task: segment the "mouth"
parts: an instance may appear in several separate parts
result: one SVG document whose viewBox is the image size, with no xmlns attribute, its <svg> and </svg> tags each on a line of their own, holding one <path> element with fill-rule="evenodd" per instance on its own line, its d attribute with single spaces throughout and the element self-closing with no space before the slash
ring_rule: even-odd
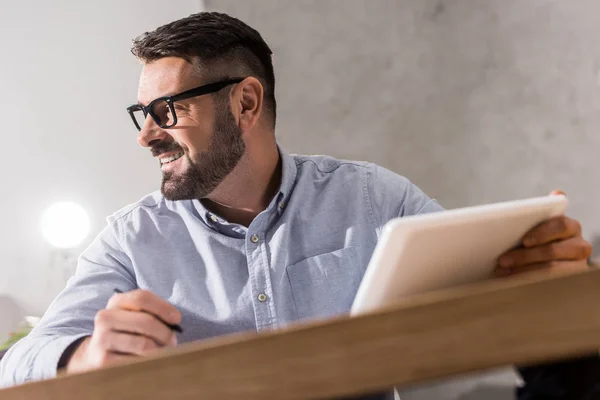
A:
<svg viewBox="0 0 600 400">
<path fill-rule="evenodd" d="M 174 153 L 170 155 L 160 157 L 159 159 L 161 166 L 164 165 L 169 164 L 179 159 L 184 155 L 183 151 L 175 153 Z"/>
</svg>

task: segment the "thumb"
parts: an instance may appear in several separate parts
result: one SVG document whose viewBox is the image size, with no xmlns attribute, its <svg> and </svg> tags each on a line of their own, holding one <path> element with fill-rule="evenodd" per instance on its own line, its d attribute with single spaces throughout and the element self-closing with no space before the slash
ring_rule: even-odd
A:
<svg viewBox="0 0 600 400">
<path fill-rule="evenodd" d="M 550 196 L 556 196 L 560 195 L 567 196 L 566 193 L 561 190 L 553 190 L 550 194 Z"/>
</svg>

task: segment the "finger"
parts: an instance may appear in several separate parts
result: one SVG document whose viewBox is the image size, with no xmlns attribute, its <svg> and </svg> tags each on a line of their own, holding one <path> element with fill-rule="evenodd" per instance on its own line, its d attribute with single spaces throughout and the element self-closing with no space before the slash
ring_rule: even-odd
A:
<svg viewBox="0 0 600 400">
<path fill-rule="evenodd" d="M 121 309 L 105 309 L 98 312 L 95 319 L 95 330 L 106 331 L 111 330 L 142 335 L 154 340 L 161 346 L 172 346 L 176 345 L 177 341 L 175 334 L 170 328 L 150 314 L 144 312 L 132 311 Z"/>
<path fill-rule="evenodd" d="M 96 348 L 93 355 L 91 356 L 90 363 L 88 367 L 69 370 L 69 373 L 74 372 L 84 372 L 89 369 L 89 367 L 95 368 L 99 368 L 104 367 L 108 365 L 112 365 L 121 362 L 130 361 L 133 356 L 129 354 L 108 351 L 104 349 L 96 344 L 93 345 L 97 347 Z"/>
<path fill-rule="evenodd" d="M 528 232 L 523 239 L 523 245 L 526 247 L 531 247 L 552 242 L 556 240 L 568 238 L 581 234 L 581 226 L 578 221 L 565 216 L 559 216 L 543 222 Z"/>
<path fill-rule="evenodd" d="M 103 359 L 105 364 L 114 364 L 119 362 L 123 362 L 132 360 L 133 356 L 134 355 L 124 353 L 116 352 L 105 352 Z"/>
<path fill-rule="evenodd" d="M 128 333 L 113 331 L 109 331 L 102 335 L 98 339 L 98 344 L 101 349 L 108 353 L 117 353 L 117 355 L 132 355 L 141 356 L 148 355 L 160 349 L 154 340 L 145 336 Z"/>
<path fill-rule="evenodd" d="M 552 196 L 557 196 L 561 195 L 567 197 L 566 193 L 564 191 L 560 190 L 554 190 L 549 194 Z"/>
<path fill-rule="evenodd" d="M 143 290 L 135 290 L 129 292 L 116 294 L 111 297 L 107 305 L 107 309 L 116 308 L 126 309 L 132 311 L 144 311 L 152 314 L 164 321 L 171 324 L 179 324 L 181 321 L 181 313 L 172 305 L 165 300 L 153 293 Z"/>
<path fill-rule="evenodd" d="M 563 274 L 582 272 L 590 268 L 585 261 L 580 260 L 578 261 L 554 261 L 532 264 L 522 268 L 508 269 L 497 269 L 495 275 L 498 277 L 505 277 L 533 273 L 542 274 L 550 276 L 556 276 Z"/>
<path fill-rule="evenodd" d="M 534 247 L 524 248 L 519 248 L 508 252 L 499 258 L 498 265 L 504 268 L 521 268 L 533 264 L 558 260 L 570 261 L 571 260 L 587 260 L 591 253 L 591 245 L 581 235 L 568 239 L 554 242 Z"/>
</svg>

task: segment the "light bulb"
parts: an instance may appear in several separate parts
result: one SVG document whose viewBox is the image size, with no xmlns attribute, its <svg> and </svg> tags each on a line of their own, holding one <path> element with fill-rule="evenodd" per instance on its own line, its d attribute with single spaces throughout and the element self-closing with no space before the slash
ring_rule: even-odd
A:
<svg viewBox="0 0 600 400">
<path fill-rule="evenodd" d="M 60 248 L 72 248 L 78 246 L 85 239 L 89 232 L 90 226 L 89 218 L 85 210 L 78 204 L 71 202 L 59 202 L 50 206 L 44 213 L 41 220 L 41 229 L 42 233 L 48 242 L 53 246 Z"/>
</svg>

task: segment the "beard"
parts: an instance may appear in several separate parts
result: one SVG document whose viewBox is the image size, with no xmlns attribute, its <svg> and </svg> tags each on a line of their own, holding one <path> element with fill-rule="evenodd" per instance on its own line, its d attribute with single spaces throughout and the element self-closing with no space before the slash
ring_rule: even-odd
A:
<svg viewBox="0 0 600 400">
<path fill-rule="evenodd" d="M 241 136 L 241 131 L 236 124 L 229 107 L 217 107 L 214 130 L 209 143 L 209 148 L 200 154 L 193 160 L 187 152 L 183 157 L 187 158 L 188 167 L 181 173 L 174 173 L 170 171 L 163 171 L 163 178 L 161 186 L 161 192 L 166 199 L 175 201 L 180 200 L 201 199 L 207 197 L 225 178 L 236 166 L 245 152 L 245 144 Z"/>
</svg>

